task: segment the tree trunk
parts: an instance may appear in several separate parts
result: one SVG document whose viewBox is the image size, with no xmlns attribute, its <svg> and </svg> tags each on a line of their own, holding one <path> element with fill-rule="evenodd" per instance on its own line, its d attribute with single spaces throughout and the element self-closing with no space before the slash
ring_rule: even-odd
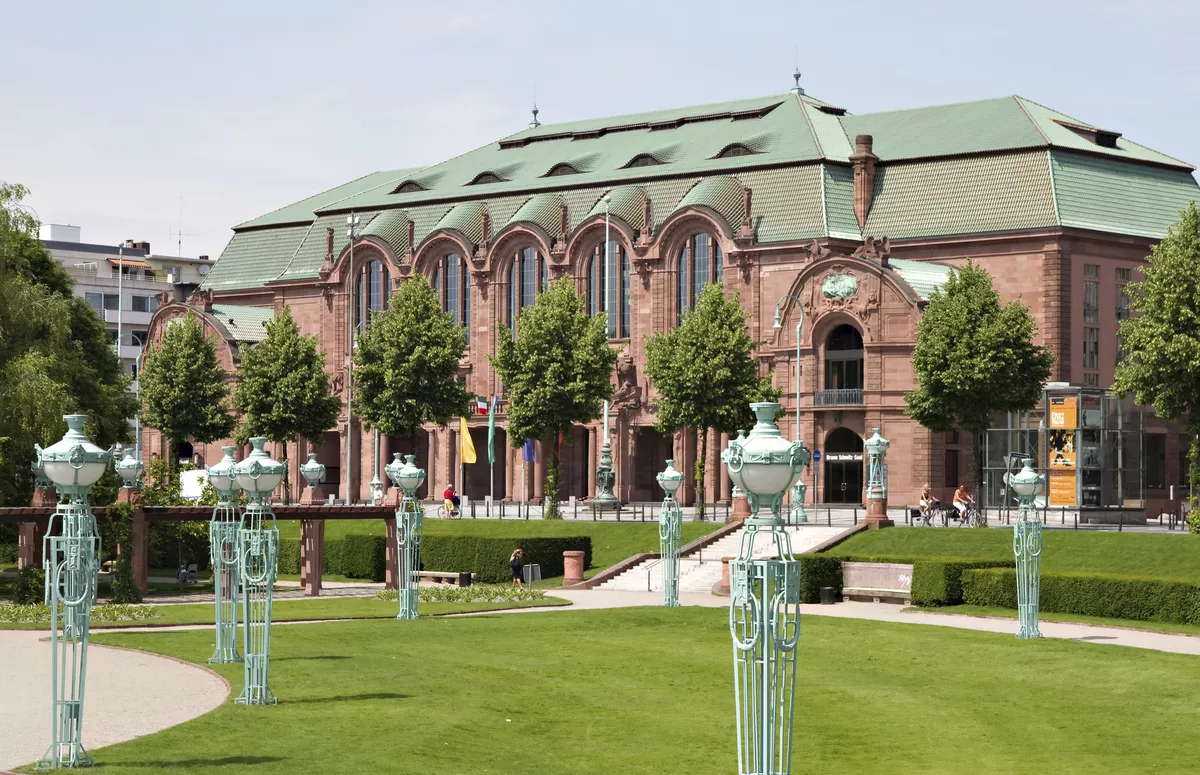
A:
<svg viewBox="0 0 1200 775">
<path fill-rule="evenodd" d="M 1200 422 L 1188 422 L 1190 441 L 1188 457 L 1189 463 L 1188 481 L 1189 489 L 1189 502 L 1188 525 L 1191 533 L 1200 533 L 1200 513 L 1197 509 L 1198 501 L 1200 501 Z"/>
<path fill-rule="evenodd" d="M 698 426 L 697 431 L 697 457 L 694 467 L 694 477 L 696 504 L 696 514 L 699 521 L 705 521 L 705 488 L 706 454 L 708 431 L 707 426 Z"/>
<path fill-rule="evenodd" d="M 983 498 L 984 446 L 984 432 L 974 432 L 973 459 L 974 477 L 973 486 L 975 490 L 974 496 L 978 507 L 982 508 Z"/>
<path fill-rule="evenodd" d="M 291 479 L 291 472 L 288 463 L 288 444 L 286 440 L 282 442 L 283 451 L 280 462 L 284 465 L 283 490 L 283 505 L 290 505 L 290 499 L 291 489 L 290 485 Z"/>
<path fill-rule="evenodd" d="M 545 504 L 543 510 L 543 519 L 561 519 L 558 506 L 559 484 L 559 474 L 561 431 L 555 429 L 553 433 L 553 438 L 551 442 L 551 451 L 544 490 L 545 494 Z"/>
<path fill-rule="evenodd" d="M 410 446 L 414 461 L 414 465 L 420 466 L 420 462 L 418 458 L 418 440 L 419 430 L 414 430 L 409 434 Z M 430 472 L 426 469 L 430 468 L 428 459 L 425 464 L 426 474 L 426 481 L 427 483 Z M 418 488 L 416 498 L 420 500 L 419 492 L 421 488 Z M 423 483 L 423 486 L 428 486 Z"/>
</svg>

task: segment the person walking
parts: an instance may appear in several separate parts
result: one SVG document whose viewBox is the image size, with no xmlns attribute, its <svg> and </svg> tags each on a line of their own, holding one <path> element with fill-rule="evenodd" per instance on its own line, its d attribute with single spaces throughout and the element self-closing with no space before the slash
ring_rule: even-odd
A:
<svg viewBox="0 0 1200 775">
<path fill-rule="evenodd" d="M 517 547 L 510 556 L 509 563 L 512 573 L 512 586 L 523 589 L 523 550 Z"/>
</svg>

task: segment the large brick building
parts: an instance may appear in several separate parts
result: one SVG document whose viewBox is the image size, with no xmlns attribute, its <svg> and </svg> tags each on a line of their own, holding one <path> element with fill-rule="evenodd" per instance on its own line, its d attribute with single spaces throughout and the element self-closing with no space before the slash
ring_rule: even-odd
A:
<svg viewBox="0 0 1200 775">
<path fill-rule="evenodd" d="M 424 275 L 437 287 L 447 311 L 469 328 L 469 349 L 461 364 L 468 389 L 485 397 L 501 389 L 485 356 L 494 352 L 499 322 L 508 322 L 550 279 L 570 275 L 595 311 L 603 310 L 605 213 L 611 226 L 610 333 L 623 350 L 611 428 L 619 496 L 626 502 L 661 498 L 653 477 L 669 456 L 688 466 L 697 454 L 691 434 L 664 437 L 653 429 L 654 389 L 643 372 L 645 337 L 674 325 L 706 281 L 720 283 L 747 308 L 764 370 L 773 369 L 788 414 L 782 430 L 794 434 L 796 301 L 783 301 L 782 328 L 772 327 L 776 304 L 787 295 L 798 299 L 806 314 L 802 337 L 802 439 L 827 455 L 809 485 L 814 502 L 860 501 L 862 439 L 876 425 L 892 440 L 890 483 L 893 500 L 914 501 L 922 484 L 949 485 L 968 467 L 971 440 L 957 434 L 932 434 L 903 416 L 903 393 L 915 385 L 909 362 L 922 305 L 954 265 L 973 259 L 992 274 L 1003 298 L 1022 298 L 1056 356 L 1054 380 L 1101 388 L 1111 382 L 1118 353 L 1116 326 L 1128 302 L 1122 288 L 1198 188 L 1189 165 L 1018 96 L 859 116 L 794 90 L 786 95 L 555 125 L 538 125 L 430 167 L 375 173 L 234 227 L 233 238 L 190 304 L 163 304 L 152 323 L 152 341 L 176 315 L 198 313 L 218 339 L 226 367 L 264 335 L 262 323 L 288 304 L 304 332 L 316 334 L 328 356 L 331 389 L 344 394 L 351 329 L 387 302 L 390 289 L 409 276 Z M 319 455 L 340 495 L 366 499 L 373 468 L 407 447 L 407 440 L 384 438 L 376 465 L 370 436 L 344 417 L 321 441 Z M 601 429 L 596 423 L 576 430 L 564 453 L 564 496 L 592 493 Z M 505 444 L 495 466 L 496 497 L 541 497 L 544 456 L 523 470 L 520 453 Z M 417 447 L 437 489 L 458 475 L 456 428 L 430 428 Z M 1161 438 L 1163 483 L 1180 482 L 1177 432 Z M 474 498 L 488 492 L 487 463 L 468 466 L 462 488 Z M 707 501 L 729 498 L 729 480 L 711 476 Z M 727 438 L 714 435 L 705 454 L 714 470 Z M 359 216 L 361 235 L 351 247 L 345 226 L 348 214 Z M 146 429 L 146 450 L 165 451 L 160 433 Z M 472 420 L 475 447 L 482 450 L 486 431 L 480 418 Z M 194 451 L 205 463 L 217 460 L 218 444 Z M 351 471 L 346 471 L 346 443 L 353 443 Z"/>
</svg>

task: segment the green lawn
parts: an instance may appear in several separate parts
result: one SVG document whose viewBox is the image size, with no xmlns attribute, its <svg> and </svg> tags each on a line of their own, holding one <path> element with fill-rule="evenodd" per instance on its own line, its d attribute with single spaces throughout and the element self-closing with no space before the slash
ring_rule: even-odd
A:
<svg viewBox="0 0 1200 775">
<path fill-rule="evenodd" d="M 398 612 L 398 603 L 381 601 L 373 598 L 331 598 L 327 597 L 303 600 L 281 600 L 273 602 L 272 613 L 273 622 L 330 619 L 394 619 Z M 213 624 L 214 608 L 212 603 L 155 606 L 160 616 L 148 620 L 113 622 L 93 622 L 92 629 L 108 627 L 151 627 L 171 625 Z M 568 601 L 548 596 L 540 601 L 497 603 L 442 603 L 424 602 L 419 604 L 419 614 L 432 616 L 445 614 L 543 606 L 569 605 Z M 0 629 L 46 629 L 47 624 L 16 624 L 0 623 Z M 212 636 L 210 632 L 207 636 L 211 644 Z"/>
<path fill-rule="evenodd" d="M 1094 532 L 1067 530 L 1044 530 L 1043 570 L 1080 571 L 1173 578 L 1200 582 L 1200 535 L 1126 532 Z M 969 529 L 899 527 L 860 533 L 829 551 L 833 555 L 866 555 L 884 557 L 911 558 L 934 556 L 993 560 L 1012 560 L 1012 530 L 1003 528 Z"/>
<path fill-rule="evenodd" d="M 1112 627 L 1120 627 L 1157 632 L 1200 636 L 1200 625 L 1155 621 L 1142 621 L 1073 614 L 1039 612 L 1039 621 L 1091 624 Z M 1018 613 L 1015 609 L 962 604 L 942 607 L 915 607 L 910 610 L 932 613 L 959 614 L 984 617 L 1017 619 Z"/>
<path fill-rule="evenodd" d="M 723 609 L 645 608 L 394 621 L 352 622 L 284 627 L 273 633 L 272 687 L 282 704 L 268 708 L 226 704 L 211 713 L 172 729 L 92 752 L 105 771 L 114 775 L 185 771 L 196 775 L 281 774 L 298 772 L 443 775 L 486 773 L 725 775 L 735 770 L 728 613 Z M 914 625 L 890 624 L 807 616 L 800 648 L 793 773 L 1193 773 L 1200 746 L 1186 731 L 1200 723 L 1198 658 L 1053 639 L 1025 643 L 1005 635 Z M 202 663 L 211 653 L 210 632 L 146 633 L 97 634 L 93 642 L 150 650 Z M 241 665 L 218 666 L 237 694 L 242 684 Z"/>
<path fill-rule="evenodd" d="M 472 535 L 486 537 L 590 536 L 592 540 L 592 566 L 584 571 L 586 578 L 634 554 L 659 550 L 658 522 L 635 523 L 595 522 L 580 520 L 441 520 L 428 518 L 423 522 L 425 535 Z M 384 535 L 383 520 L 327 520 L 326 525 L 326 539 L 341 538 L 349 534 Z M 683 527 L 683 542 L 687 543 L 719 528 L 724 523 L 704 522 L 684 522 Z M 279 525 L 281 538 L 299 538 L 299 522 L 294 520 L 280 520 Z"/>
</svg>

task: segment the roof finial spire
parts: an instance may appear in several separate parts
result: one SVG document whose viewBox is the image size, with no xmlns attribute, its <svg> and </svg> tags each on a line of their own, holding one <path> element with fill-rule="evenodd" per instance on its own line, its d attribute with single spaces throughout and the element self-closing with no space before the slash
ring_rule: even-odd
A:
<svg viewBox="0 0 1200 775">
<path fill-rule="evenodd" d="M 538 119 L 538 114 L 539 112 L 536 101 L 536 84 L 533 90 L 533 97 L 532 120 L 529 125 L 529 128 L 536 128 L 541 125 Z"/>
<path fill-rule="evenodd" d="M 790 91 L 794 94 L 802 95 L 805 93 L 803 88 L 800 85 L 801 72 L 799 71 L 798 62 L 798 46 L 795 50 L 795 60 L 796 62 L 793 75 L 795 83 L 794 87 Z"/>
</svg>

